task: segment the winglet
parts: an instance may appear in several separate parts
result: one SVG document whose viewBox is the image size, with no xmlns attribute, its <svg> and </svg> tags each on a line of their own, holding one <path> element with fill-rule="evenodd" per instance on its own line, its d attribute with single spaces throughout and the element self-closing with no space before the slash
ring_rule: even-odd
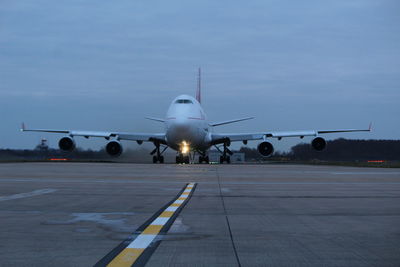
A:
<svg viewBox="0 0 400 267">
<path fill-rule="evenodd" d="M 372 131 L 372 122 L 370 122 L 368 130 L 371 131 Z"/>
<path fill-rule="evenodd" d="M 24 131 L 26 130 L 26 128 L 24 122 L 22 122 L 21 129 L 19 130 Z"/>
</svg>

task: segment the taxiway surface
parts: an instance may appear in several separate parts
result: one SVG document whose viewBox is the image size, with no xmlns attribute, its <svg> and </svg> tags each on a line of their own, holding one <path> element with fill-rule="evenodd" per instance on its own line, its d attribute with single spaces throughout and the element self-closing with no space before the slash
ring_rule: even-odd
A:
<svg viewBox="0 0 400 267">
<path fill-rule="evenodd" d="M 338 266 L 400 266 L 400 169 L 386 169 L 293 165 L 169 165 L 82 163 L 0 163 L 0 266 L 92 266 L 130 235 L 164 205 L 176 196 L 186 183 L 193 182 L 198 183 L 190 199 L 166 234 L 159 237 L 162 241 L 147 262 L 147 266 Z"/>
</svg>

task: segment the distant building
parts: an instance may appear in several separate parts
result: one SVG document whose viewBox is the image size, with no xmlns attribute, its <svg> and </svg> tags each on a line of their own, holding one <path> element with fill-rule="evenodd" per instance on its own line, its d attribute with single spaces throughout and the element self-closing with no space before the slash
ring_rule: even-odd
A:
<svg viewBox="0 0 400 267">
<path fill-rule="evenodd" d="M 230 156 L 231 160 L 231 163 L 244 163 L 245 161 L 245 153 L 238 152 L 234 152 L 233 155 Z M 214 151 L 209 151 L 209 156 L 210 162 L 219 163 L 221 154 L 220 152 L 213 150 Z"/>
<path fill-rule="evenodd" d="M 37 145 L 35 149 L 38 150 L 43 151 L 47 151 L 49 148 L 47 139 L 43 139 L 45 138 L 41 139 L 40 143 Z"/>
<path fill-rule="evenodd" d="M 238 152 L 234 153 L 231 157 L 231 162 L 236 163 L 244 163 L 245 161 L 245 154 L 240 152 Z"/>
</svg>

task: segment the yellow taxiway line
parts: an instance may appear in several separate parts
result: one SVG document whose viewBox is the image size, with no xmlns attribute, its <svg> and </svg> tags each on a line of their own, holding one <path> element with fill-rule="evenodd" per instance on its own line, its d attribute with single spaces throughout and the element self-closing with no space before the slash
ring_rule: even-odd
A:
<svg viewBox="0 0 400 267">
<path fill-rule="evenodd" d="M 179 208 L 187 201 L 189 196 L 192 192 L 195 186 L 195 183 L 189 183 L 185 188 L 181 194 L 177 197 L 175 201 L 162 211 L 160 215 L 149 224 L 140 235 L 139 235 L 124 249 L 113 259 L 109 263 L 107 266 L 111 267 L 132 266 L 143 253 L 151 244 L 156 238 L 159 234 L 162 228 L 167 224 L 168 224 Z"/>
</svg>

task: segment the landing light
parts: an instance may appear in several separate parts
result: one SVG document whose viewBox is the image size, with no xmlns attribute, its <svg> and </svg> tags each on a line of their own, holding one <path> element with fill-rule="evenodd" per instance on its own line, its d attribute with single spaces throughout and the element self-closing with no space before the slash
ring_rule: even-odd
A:
<svg viewBox="0 0 400 267">
<path fill-rule="evenodd" d="M 185 154 L 189 153 L 190 148 L 189 145 L 190 144 L 188 144 L 184 141 L 183 140 L 181 147 L 181 153 L 183 154 Z"/>
</svg>

